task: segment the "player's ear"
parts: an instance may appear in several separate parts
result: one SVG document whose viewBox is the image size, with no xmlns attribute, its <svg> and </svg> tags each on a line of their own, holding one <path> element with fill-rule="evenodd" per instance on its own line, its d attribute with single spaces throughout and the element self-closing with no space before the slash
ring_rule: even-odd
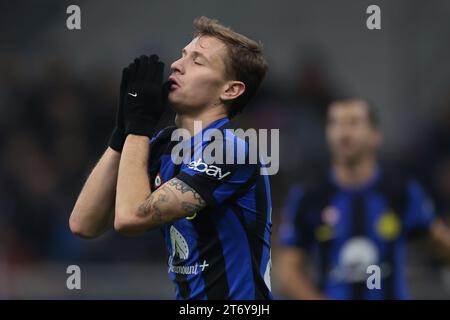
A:
<svg viewBox="0 0 450 320">
<path fill-rule="evenodd" d="M 383 135 L 379 129 L 378 131 L 378 145 L 381 145 L 383 142 Z"/>
<path fill-rule="evenodd" d="M 242 95 L 245 90 L 245 85 L 243 82 L 239 81 L 228 81 L 224 86 L 224 88 L 220 97 L 221 101 L 228 101 L 233 100 L 237 98 L 241 95 Z"/>
<path fill-rule="evenodd" d="M 379 129 L 375 129 L 377 130 L 374 130 L 374 142 L 376 147 L 378 147 L 382 144 L 383 140 L 383 136 L 380 130 Z"/>
</svg>

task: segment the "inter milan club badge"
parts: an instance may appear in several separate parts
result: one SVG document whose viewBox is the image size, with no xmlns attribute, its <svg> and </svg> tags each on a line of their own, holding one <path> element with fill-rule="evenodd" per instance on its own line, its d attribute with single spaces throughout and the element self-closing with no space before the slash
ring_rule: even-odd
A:
<svg viewBox="0 0 450 320">
<path fill-rule="evenodd" d="M 159 188 L 162 184 L 162 180 L 159 171 L 154 180 L 154 187 L 155 189 Z"/>
</svg>

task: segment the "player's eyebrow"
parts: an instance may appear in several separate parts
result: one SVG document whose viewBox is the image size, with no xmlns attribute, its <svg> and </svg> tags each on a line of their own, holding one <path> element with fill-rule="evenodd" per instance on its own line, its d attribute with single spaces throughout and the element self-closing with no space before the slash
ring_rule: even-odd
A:
<svg viewBox="0 0 450 320">
<path fill-rule="evenodd" d="M 207 62 L 209 62 L 208 58 L 205 55 L 198 51 L 194 50 L 195 51 L 191 51 L 191 54 L 195 57 L 199 57 L 203 59 Z M 188 54 L 188 52 L 184 47 L 182 50 L 182 54 L 183 56 Z"/>
</svg>

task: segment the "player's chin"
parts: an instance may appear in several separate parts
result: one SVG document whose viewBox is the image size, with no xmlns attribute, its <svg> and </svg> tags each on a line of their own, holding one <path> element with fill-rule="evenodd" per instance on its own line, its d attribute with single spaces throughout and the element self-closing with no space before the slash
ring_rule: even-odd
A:
<svg viewBox="0 0 450 320">
<path fill-rule="evenodd" d="M 181 99 L 178 99 L 180 98 L 172 95 L 170 93 L 168 97 L 169 104 L 174 111 L 178 113 L 182 113 L 184 109 L 186 109 Z"/>
<path fill-rule="evenodd" d="M 168 95 L 168 101 L 170 104 L 170 105 L 174 106 L 179 104 L 179 100 L 178 96 L 174 91 L 170 91 Z"/>
<path fill-rule="evenodd" d="M 333 158 L 340 161 L 341 162 L 346 162 L 344 163 L 351 162 L 352 162 L 355 157 L 356 159 L 356 153 L 351 150 L 335 150 Z"/>
</svg>

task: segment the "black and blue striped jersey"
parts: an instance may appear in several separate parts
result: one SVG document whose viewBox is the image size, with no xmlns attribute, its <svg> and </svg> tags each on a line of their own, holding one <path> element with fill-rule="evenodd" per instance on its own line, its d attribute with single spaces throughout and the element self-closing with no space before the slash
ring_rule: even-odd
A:
<svg viewBox="0 0 450 320">
<path fill-rule="evenodd" d="M 178 220 L 162 227 L 168 254 L 168 272 L 171 279 L 175 284 L 177 299 L 271 299 L 270 279 L 271 259 L 271 200 L 268 176 L 260 174 L 261 164 L 238 164 L 234 160 L 232 164 L 206 163 L 202 157 L 202 152 L 212 142 L 200 138 L 197 144 L 194 136 L 182 143 L 189 143 L 192 150 L 191 160 L 178 164 L 172 159 L 172 151 L 180 141 L 172 141 L 171 136 L 176 127 L 170 127 L 161 131 L 150 143 L 149 174 L 152 190 L 156 190 L 162 184 L 175 177 L 183 181 L 197 192 L 207 202 L 207 207 L 189 217 Z M 248 143 L 237 137 L 230 129 L 232 124 L 227 117 L 214 122 L 197 134 L 202 135 L 210 129 L 219 129 L 223 134 L 224 153 L 230 152 L 229 145 L 239 146 L 248 153 Z"/>
<path fill-rule="evenodd" d="M 404 299 L 408 297 L 405 273 L 405 247 L 407 235 L 413 231 L 428 229 L 434 218 L 433 205 L 417 182 L 400 176 L 386 174 L 379 168 L 373 179 L 363 187 L 351 189 L 340 185 L 332 174 L 307 187 L 297 185 L 293 186 L 286 202 L 279 236 L 282 247 L 299 247 L 307 251 L 315 262 L 317 282 L 322 290 L 328 297 L 338 299 Z M 380 288 L 369 288 L 366 283 L 369 276 L 367 266 L 378 266 L 381 271 Z"/>
</svg>

